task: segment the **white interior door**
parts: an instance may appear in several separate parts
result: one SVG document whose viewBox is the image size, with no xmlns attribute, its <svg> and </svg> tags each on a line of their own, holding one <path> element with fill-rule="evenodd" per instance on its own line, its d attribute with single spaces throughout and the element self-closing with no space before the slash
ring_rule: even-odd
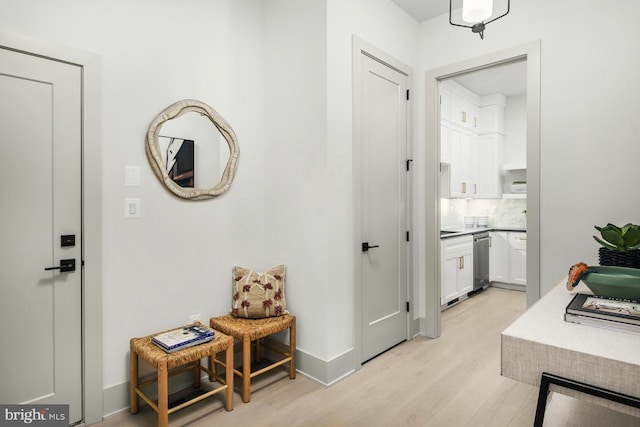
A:
<svg viewBox="0 0 640 427">
<path fill-rule="evenodd" d="M 362 362 L 407 339 L 407 203 L 407 75 L 400 72 L 366 55 L 362 55 L 361 96 L 362 116 L 361 175 L 361 233 L 363 245 L 368 244 L 370 248 L 362 247 L 362 285 Z"/>
<path fill-rule="evenodd" d="M 0 226 L 4 249 L 0 258 L 0 340 L 4 349 L 0 366 L 0 403 L 70 404 L 70 424 L 82 420 L 81 293 L 82 286 L 81 257 L 81 73 L 80 67 L 0 48 L 0 159 L 2 208 Z M 60 266 L 62 260 L 75 260 L 75 271 L 63 272 L 59 269 L 44 270 L 48 268 Z M 63 234 L 76 236 L 74 245 L 61 243 Z"/>
</svg>

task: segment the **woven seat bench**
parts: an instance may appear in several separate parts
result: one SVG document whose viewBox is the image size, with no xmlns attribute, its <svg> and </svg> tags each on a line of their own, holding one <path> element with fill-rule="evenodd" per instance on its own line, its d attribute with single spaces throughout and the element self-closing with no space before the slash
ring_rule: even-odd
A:
<svg viewBox="0 0 640 427">
<path fill-rule="evenodd" d="M 158 415 L 158 427 L 168 427 L 168 415 L 217 393 L 225 392 L 225 409 L 230 412 L 233 408 L 233 375 L 231 370 L 227 372 L 225 378 L 216 377 L 215 373 L 201 365 L 201 359 L 206 358 L 221 352 L 225 352 L 225 363 L 233 367 L 233 338 L 216 330 L 214 339 L 209 342 L 191 347 L 171 353 L 167 353 L 152 343 L 152 338 L 155 334 L 140 338 L 131 338 L 130 343 L 130 414 L 138 413 L 139 398 L 143 399 Z M 170 409 L 168 407 L 168 377 L 190 370 L 193 370 L 193 384 L 195 388 L 200 388 L 200 371 L 208 372 L 210 380 L 218 380 L 222 385 Z M 157 370 L 157 377 L 140 383 L 138 368 L 139 357 Z M 140 387 L 157 382 L 157 404 L 142 391 Z"/>
<path fill-rule="evenodd" d="M 239 318 L 232 315 L 210 318 L 210 327 L 233 337 L 241 343 L 242 357 L 242 372 L 231 365 L 225 365 L 216 359 L 216 355 L 210 356 L 210 367 L 217 365 L 225 366 L 227 377 L 231 371 L 242 378 L 242 400 L 246 403 L 250 401 L 251 379 L 284 364 L 289 364 L 289 379 L 295 379 L 296 375 L 294 358 L 296 345 L 295 339 L 296 335 L 296 317 L 287 313 L 281 316 L 256 319 Z M 252 372 L 251 367 L 251 352 L 252 342 L 255 346 L 254 358 L 256 362 L 262 359 L 263 346 L 267 347 L 282 358 Z M 261 339 L 289 328 L 289 344 L 285 350 L 272 346 L 266 346 Z"/>
</svg>

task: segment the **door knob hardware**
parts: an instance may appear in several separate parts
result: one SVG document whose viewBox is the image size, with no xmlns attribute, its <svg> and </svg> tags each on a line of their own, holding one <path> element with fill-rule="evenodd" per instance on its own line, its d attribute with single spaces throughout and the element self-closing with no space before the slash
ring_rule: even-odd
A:
<svg viewBox="0 0 640 427">
<path fill-rule="evenodd" d="M 58 266 L 52 267 L 48 267 L 44 268 L 45 271 L 56 270 L 60 270 L 60 272 L 72 272 L 76 270 L 76 263 L 75 259 L 62 259 L 64 260 L 60 260 L 60 265 Z"/>
<path fill-rule="evenodd" d="M 377 248 L 380 246 L 378 245 L 369 245 L 369 243 L 367 242 L 363 242 L 361 246 L 362 250 L 362 252 L 368 252 L 368 250 L 373 248 Z"/>
</svg>

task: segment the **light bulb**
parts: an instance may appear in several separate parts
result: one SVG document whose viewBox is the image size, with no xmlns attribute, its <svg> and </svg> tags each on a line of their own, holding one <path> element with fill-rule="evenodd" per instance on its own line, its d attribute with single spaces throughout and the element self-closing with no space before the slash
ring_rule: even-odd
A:
<svg viewBox="0 0 640 427">
<path fill-rule="evenodd" d="M 493 0 L 464 0 L 462 8 L 462 19 L 469 23 L 478 23 L 484 21 L 492 15 L 493 4 Z"/>
</svg>

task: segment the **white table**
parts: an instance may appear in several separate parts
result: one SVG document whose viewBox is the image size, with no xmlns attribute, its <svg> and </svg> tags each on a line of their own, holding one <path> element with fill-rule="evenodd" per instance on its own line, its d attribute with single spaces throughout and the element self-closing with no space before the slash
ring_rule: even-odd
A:
<svg viewBox="0 0 640 427">
<path fill-rule="evenodd" d="M 564 321 L 565 308 L 576 293 L 591 293 L 582 282 L 571 293 L 565 288 L 566 277 L 549 292 L 502 332 L 501 365 L 501 374 L 506 377 L 540 387 L 543 372 L 549 374 L 610 391 L 638 398 L 640 394 L 640 335 L 631 333 L 577 324 Z M 640 409 L 597 397 L 564 387 L 560 388 L 552 384 L 551 390 L 560 391 L 564 394 L 594 402 L 604 406 L 640 417 Z M 541 394 L 540 404 L 546 404 L 546 395 Z"/>
</svg>

